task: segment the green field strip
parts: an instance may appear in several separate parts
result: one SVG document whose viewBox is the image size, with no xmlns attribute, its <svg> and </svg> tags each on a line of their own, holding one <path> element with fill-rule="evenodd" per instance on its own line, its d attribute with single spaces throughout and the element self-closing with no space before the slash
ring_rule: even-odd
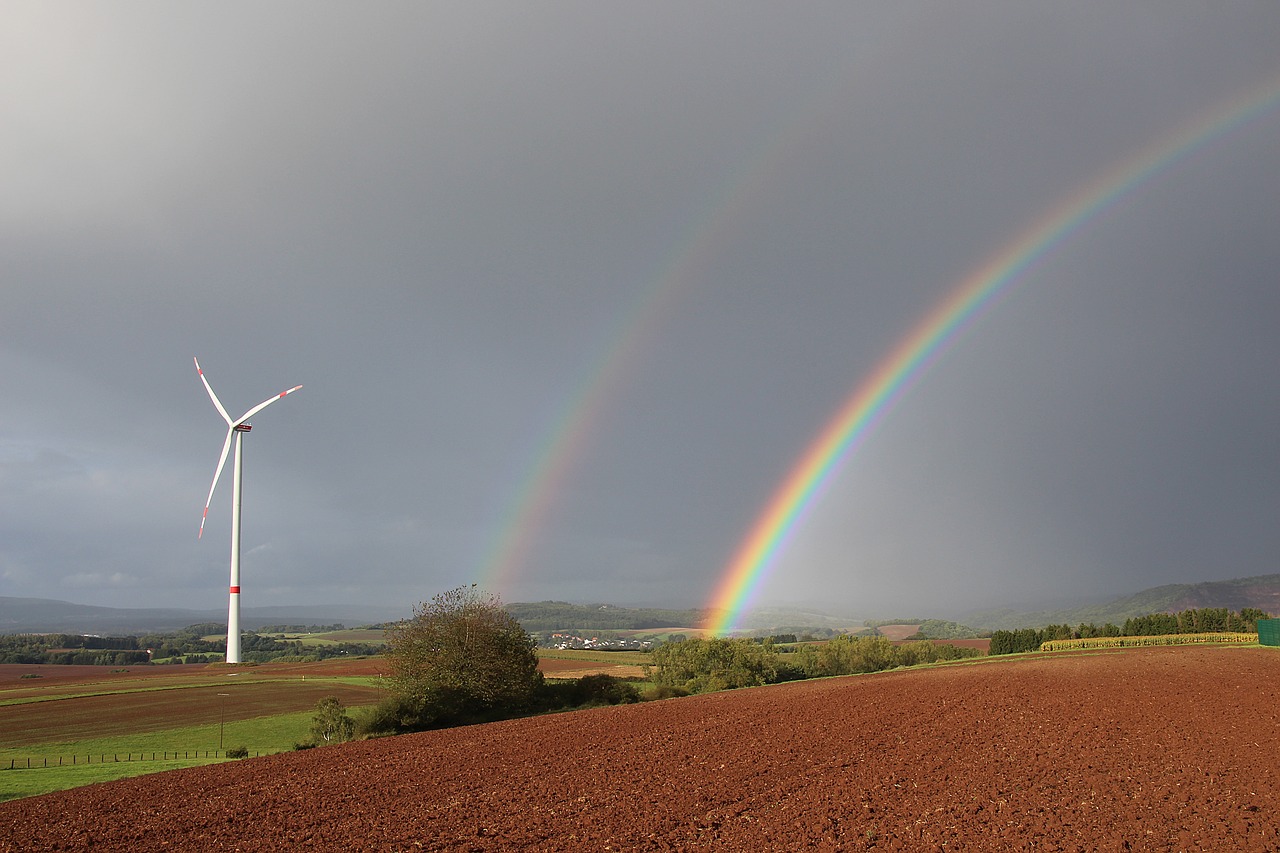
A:
<svg viewBox="0 0 1280 853">
<path fill-rule="evenodd" d="M 223 762 L 229 759 L 219 759 L 157 761 L 153 762 L 127 762 L 59 767 L 12 771 L 0 770 L 0 802 L 65 790 L 92 784 L 177 769 Z M 8 767 L 7 760 L 3 766 Z"/>
<path fill-rule="evenodd" d="M 214 723 L 74 741 L 52 741 L 18 747 L 0 747 L 0 801 L 110 780 L 232 760 L 224 757 L 196 757 L 196 753 L 215 753 L 243 746 L 253 755 L 290 751 L 308 737 L 314 711 L 308 710 Z M 347 708 L 347 713 L 356 713 L 373 705 L 360 705 Z M 176 752 L 191 753 L 191 758 L 174 759 Z M 9 771 L 11 762 L 19 766 Z M 28 758 L 33 766 L 25 767 Z"/>
</svg>

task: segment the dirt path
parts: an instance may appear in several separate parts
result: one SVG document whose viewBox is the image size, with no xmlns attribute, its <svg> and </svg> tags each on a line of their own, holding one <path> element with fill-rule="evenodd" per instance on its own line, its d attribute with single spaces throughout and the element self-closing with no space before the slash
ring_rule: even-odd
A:
<svg viewBox="0 0 1280 853">
<path fill-rule="evenodd" d="M 1020 850 L 1259 851 L 1280 849 L 1280 652 L 1256 648 L 1170 648 L 1045 657 L 783 685 L 370 741 L 132 779 L 0 804 L 0 850 L 470 850 Z"/>
</svg>

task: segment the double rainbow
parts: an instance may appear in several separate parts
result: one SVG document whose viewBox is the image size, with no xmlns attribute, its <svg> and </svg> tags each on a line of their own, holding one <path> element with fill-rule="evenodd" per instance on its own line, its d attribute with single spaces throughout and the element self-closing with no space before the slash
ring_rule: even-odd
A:
<svg viewBox="0 0 1280 853">
<path fill-rule="evenodd" d="M 773 562 L 826 483 L 927 366 L 1000 294 L 1086 223 L 1159 174 L 1165 172 L 1197 150 L 1272 110 L 1280 100 L 1279 76 L 1208 110 L 1132 155 L 1059 203 L 955 286 L 878 364 L 833 416 L 790 471 L 748 533 L 721 578 L 707 607 L 712 612 L 706 627 L 719 635 L 731 631 L 752 601 Z"/>
</svg>

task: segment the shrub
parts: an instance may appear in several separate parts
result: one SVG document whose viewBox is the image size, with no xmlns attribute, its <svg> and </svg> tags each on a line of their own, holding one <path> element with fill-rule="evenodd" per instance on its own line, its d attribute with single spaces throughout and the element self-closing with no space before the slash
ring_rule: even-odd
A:
<svg viewBox="0 0 1280 853">
<path fill-rule="evenodd" d="M 779 657 L 771 648 L 743 639 L 712 638 L 708 639 L 692 639 L 662 645 L 654 651 L 653 658 L 657 671 L 654 676 L 654 684 L 677 687 L 696 693 L 767 684 L 777 681 Z"/>
<path fill-rule="evenodd" d="M 573 703 L 578 706 L 598 706 L 637 703 L 640 699 L 639 692 L 633 684 L 607 674 L 584 675 L 574 684 Z"/>
<path fill-rule="evenodd" d="M 437 724 L 508 714 L 528 708 L 543 681 L 533 639 L 504 608 L 496 596 L 482 594 L 474 586 L 458 588 L 434 597 L 431 602 L 416 606 L 413 618 L 389 630 L 387 656 L 391 666 L 394 689 L 400 697 L 419 706 Z"/>
<path fill-rule="evenodd" d="M 227 758 L 233 758 L 238 759 L 247 758 L 249 754 L 249 749 L 245 746 L 240 746 L 238 747 L 230 748 L 226 750 L 225 754 Z"/>
<path fill-rule="evenodd" d="M 898 665 L 893 643 L 884 637 L 856 637 L 849 635 L 840 635 L 825 643 L 815 646 L 805 646 L 798 654 L 806 677 L 818 677 L 875 672 Z"/>
<path fill-rule="evenodd" d="M 337 697 L 331 696 L 320 700 L 315 707 L 316 712 L 311 725 L 312 740 L 316 743 L 344 742 L 350 740 L 355 732 L 355 721 L 346 714 L 345 708 Z"/>
<path fill-rule="evenodd" d="M 1190 634 L 1148 635 L 1086 638 L 1070 640 L 1045 641 L 1039 649 L 1046 652 L 1068 650 L 1163 646 L 1192 644 L 1249 644 L 1258 642 L 1258 635 L 1249 633 L 1194 633 Z"/>
<path fill-rule="evenodd" d="M 424 699 L 401 696 L 387 697 L 372 708 L 359 712 L 355 720 L 355 735 L 359 737 L 368 737 L 397 734 L 429 728 L 435 718 Z"/>
</svg>

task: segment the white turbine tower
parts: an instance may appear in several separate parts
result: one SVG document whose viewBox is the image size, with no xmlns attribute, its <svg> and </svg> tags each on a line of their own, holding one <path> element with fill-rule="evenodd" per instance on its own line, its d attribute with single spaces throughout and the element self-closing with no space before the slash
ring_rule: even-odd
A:
<svg viewBox="0 0 1280 853">
<path fill-rule="evenodd" d="M 238 419 L 233 420 L 222 405 L 205 377 L 197 359 L 194 359 L 197 371 L 214 405 L 228 425 L 228 431 L 205 506 L 198 535 L 201 539 L 212 498 L 227 458 L 234 435 L 235 444 L 233 486 L 232 535 L 226 663 L 240 663 L 240 533 L 242 477 L 242 436 L 252 429 L 247 420 L 272 403 L 301 388 L 299 384 L 253 407 Z"/>
</svg>

